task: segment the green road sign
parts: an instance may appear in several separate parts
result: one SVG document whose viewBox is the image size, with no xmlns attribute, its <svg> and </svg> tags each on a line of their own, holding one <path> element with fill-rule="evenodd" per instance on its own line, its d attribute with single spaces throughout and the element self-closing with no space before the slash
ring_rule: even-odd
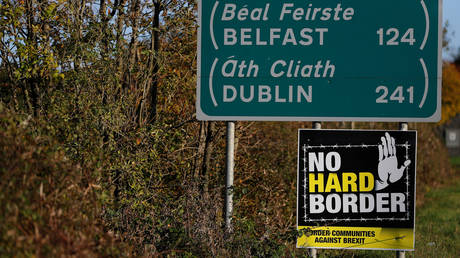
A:
<svg viewBox="0 0 460 258">
<path fill-rule="evenodd" d="M 197 117 L 201 120 L 334 121 L 405 121 L 430 122 L 439 121 L 441 113 L 441 61 L 442 35 L 441 20 L 442 0 L 311 0 L 307 1 L 241 0 L 216 1 L 200 0 L 199 5 L 197 100 Z"/>
</svg>

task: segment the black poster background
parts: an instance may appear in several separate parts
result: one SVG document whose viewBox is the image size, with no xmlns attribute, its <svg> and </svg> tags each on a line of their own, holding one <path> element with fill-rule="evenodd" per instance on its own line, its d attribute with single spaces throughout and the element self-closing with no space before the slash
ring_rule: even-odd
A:
<svg viewBox="0 0 460 258">
<path fill-rule="evenodd" d="M 297 205 L 297 226 L 338 226 L 361 227 L 408 228 L 414 228 L 415 179 L 416 167 L 416 131 L 377 131 L 353 130 L 318 130 L 300 129 L 299 134 L 298 158 Z M 320 214 L 309 214 L 309 208 L 308 171 L 304 173 L 304 150 L 307 145 L 307 152 L 324 152 L 324 156 L 329 152 L 338 152 L 341 157 L 341 168 L 336 172 L 342 186 L 341 172 L 370 172 L 374 175 L 374 179 L 378 179 L 378 172 L 379 154 L 378 145 L 382 143 L 381 138 L 387 132 L 395 139 L 398 168 L 402 166 L 407 157 L 411 162 L 400 180 L 379 191 L 364 192 L 374 195 L 378 192 L 387 193 L 402 193 L 406 195 L 408 207 L 406 212 L 390 213 L 373 212 L 367 213 L 343 213 L 343 211 L 333 214 L 327 212 L 327 210 Z M 305 173 L 307 177 L 306 199 L 304 197 L 305 191 L 304 187 Z M 325 171 L 324 179 L 326 183 L 328 171 Z M 334 192 L 329 193 L 323 193 L 324 197 Z"/>
</svg>

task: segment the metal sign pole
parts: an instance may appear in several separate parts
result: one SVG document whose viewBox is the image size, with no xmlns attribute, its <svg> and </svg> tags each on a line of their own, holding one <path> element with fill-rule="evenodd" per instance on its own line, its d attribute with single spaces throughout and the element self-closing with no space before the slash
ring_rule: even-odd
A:
<svg viewBox="0 0 460 258">
<path fill-rule="evenodd" d="M 226 187 L 225 210 L 225 224 L 226 228 L 230 233 L 232 230 L 232 223 L 231 225 L 233 206 L 233 190 L 234 168 L 234 150 L 235 126 L 235 122 L 227 122 L 227 140 L 226 145 L 227 143 L 226 156 Z"/>
<path fill-rule="evenodd" d="M 405 251 L 397 251 L 396 253 L 396 257 L 399 258 L 405 258 Z"/>
<path fill-rule="evenodd" d="M 406 122 L 401 122 L 399 125 L 399 130 L 404 131 L 408 131 L 408 123 Z"/>
<path fill-rule="evenodd" d="M 399 125 L 399 130 L 404 131 L 408 131 L 408 123 L 406 122 L 401 122 Z M 405 251 L 397 251 L 396 253 L 396 257 L 399 258 L 405 258 Z"/>
</svg>

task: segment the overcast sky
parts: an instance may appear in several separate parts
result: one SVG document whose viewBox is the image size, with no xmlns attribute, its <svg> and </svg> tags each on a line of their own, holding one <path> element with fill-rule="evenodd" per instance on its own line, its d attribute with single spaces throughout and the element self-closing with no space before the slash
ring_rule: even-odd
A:
<svg viewBox="0 0 460 258">
<path fill-rule="evenodd" d="M 459 53 L 460 43 L 460 0 L 443 0 L 443 19 L 445 25 L 445 21 L 449 21 L 449 37 L 451 40 L 450 44 L 451 50 L 449 53 L 444 53 L 444 58 L 450 59 L 453 53 Z"/>
</svg>

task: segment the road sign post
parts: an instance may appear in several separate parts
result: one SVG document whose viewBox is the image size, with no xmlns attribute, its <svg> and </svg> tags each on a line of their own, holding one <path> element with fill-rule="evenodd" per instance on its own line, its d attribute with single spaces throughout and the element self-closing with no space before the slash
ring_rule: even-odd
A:
<svg viewBox="0 0 460 258">
<path fill-rule="evenodd" d="M 200 0 L 199 5 L 198 65 L 197 100 L 197 118 L 203 120 L 225 120 L 229 121 L 246 120 L 311 121 L 438 121 L 440 117 L 441 89 L 441 14 L 442 0 L 427 0 L 402 1 L 398 0 L 372 1 L 351 0 L 346 2 L 317 0 L 305 1 L 244 0 L 222 1 L 208 1 Z"/>
<path fill-rule="evenodd" d="M 227 137 L 226 143 L 227 147 L 226 152 L 226 184 L 225 207 L 225 223 L 227 231 L 231 232 L 233 228 L 232 225 L 233 201 L 233 192 L 234 170 L 234 159 L 235 137 L 235 122 L 229 121 L 227 123 Z"/>
</svg>

